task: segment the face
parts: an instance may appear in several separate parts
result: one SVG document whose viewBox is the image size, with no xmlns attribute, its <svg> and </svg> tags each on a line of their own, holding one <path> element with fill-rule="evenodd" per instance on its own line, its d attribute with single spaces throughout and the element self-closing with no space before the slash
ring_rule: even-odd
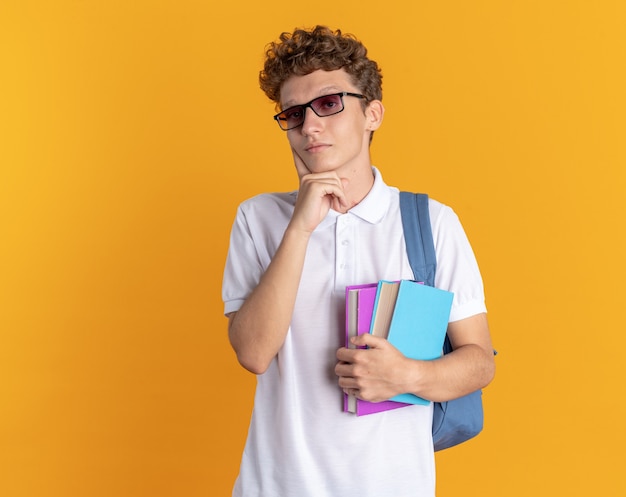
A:
<svg viewBox="0 0 626 497">
<path fill-rule="evenodd" d="M 324 117 L 317 116 L 310 107 L 306 109 L 304 123 L 299 127 L 286 131 L 287 137 L 294 154 L 298 156 L 311 173 L 334 171 L 344 177 L 348 177 L 360 171 L 370 171 L 369 138 L 372 131 L 378 128 L 382 119 L 382 104 L 377 101 L 371 102 L 364 111 L 361 99 L 350 96 L 343 96 L 344 110 L 340 113 Z M 318 97 L 344 91 L 354 93 L 361 93 L 344 70 L 331 71 L 319 70 L 304 76 L 293 76 L 285 81 L 281 89 L 281 108 L 286 109 L 295 105 L 304 104 Z"/>
</svg>

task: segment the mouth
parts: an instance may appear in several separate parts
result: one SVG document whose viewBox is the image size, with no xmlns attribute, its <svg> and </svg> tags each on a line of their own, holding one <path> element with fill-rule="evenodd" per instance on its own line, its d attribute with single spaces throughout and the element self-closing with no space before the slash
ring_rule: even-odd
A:
<svg viewBox="0 0 626 497">
<path fill-rule="evenodd" d="M 311 143 L 305 147 L 305 151 L 309 153 L 317 153 L 321 152 L 326 149 L 331 146 L 329 144 L 321 143 Z"/>
</svg>

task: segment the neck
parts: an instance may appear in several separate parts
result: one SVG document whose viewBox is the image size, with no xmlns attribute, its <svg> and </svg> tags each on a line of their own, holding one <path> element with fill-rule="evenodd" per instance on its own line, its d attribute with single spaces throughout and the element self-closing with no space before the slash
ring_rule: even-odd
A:
<svg viewBox="0 0 626 497">
<path fill-rule="evenodd" d="M 371 165 L 367 167 L 353 172 L 353 174 L 345 178 L 348 180 L 344 187 L 344 189 L 348 202 L 348 209 L 342 209 L 343 213 L 360 203 L 370 191 L 374 183 L 374 174 Z"/>
</svg>

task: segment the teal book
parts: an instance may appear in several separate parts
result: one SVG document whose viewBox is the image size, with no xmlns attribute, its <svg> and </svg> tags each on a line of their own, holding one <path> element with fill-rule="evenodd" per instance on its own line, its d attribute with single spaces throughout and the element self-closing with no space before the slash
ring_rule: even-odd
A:
<svg viewBox="0 0 626 497">
<path fill-rule="evenodd" d="M 453 293 L 408 280 L 400 281 L 387 336 L 388 341 L 404 354 L 408 358 L 420 360 L 433 360 L 441 356 L 453 299 Z M 412 394 L 407 393 L 392 397 L 392 401 L 416 404 L 428 404 L 429 402 Z"/>
</svg>

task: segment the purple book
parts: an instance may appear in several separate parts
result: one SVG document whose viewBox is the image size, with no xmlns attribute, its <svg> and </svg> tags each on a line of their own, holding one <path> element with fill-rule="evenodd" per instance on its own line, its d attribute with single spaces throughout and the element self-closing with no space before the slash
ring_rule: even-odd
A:
<svg viewBox="0 0 626 497">
<path fill-rule="evenodd" d="M 370 332 L 370 328 L 378 284 L 355 285 L 346 287 L 346 335 L 345 337 L 346 347 L 353 348 L 355 347 L 349 343 L 350 337 Z M 344 411 L 353 413 L 359 416 L 381 412 L 408 406 L 409 404 L 389 400 L 375 403 L 362 400 L 350 395 L 344 393 Z"/>
</svg>

